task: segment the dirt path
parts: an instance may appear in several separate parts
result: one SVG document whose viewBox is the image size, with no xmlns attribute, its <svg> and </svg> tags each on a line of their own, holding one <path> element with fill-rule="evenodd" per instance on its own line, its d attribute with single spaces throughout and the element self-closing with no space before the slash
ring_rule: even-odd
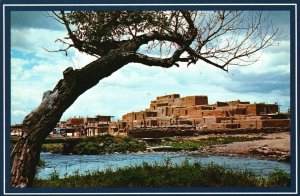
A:
<svg viewBox="0 0 300 196">
<path fill-rule="evenodd" d="M 279 132 L 281 133 L 259 134 L 247 134 L 249 135 L 242 134 L 245 136 L 253 137 L 257 136 L 261 136 L 266 139 L 250 141 L 242 142 L 236 142 L 228 144 L 222 145 L 215 145 L 215 146 L 203 149 L 203 153 L 207 154 L 236 156 L 255 157 L 266 159 L 288 162 L 290 161 L 290 132 Z M 194 137 L 191 139 L 197 139 L 201 138 L 209 136 L 200 136 L 198 137 Z M 242 135 L 233 135 L 236 136 L 242 136 Z"/>
</svg>

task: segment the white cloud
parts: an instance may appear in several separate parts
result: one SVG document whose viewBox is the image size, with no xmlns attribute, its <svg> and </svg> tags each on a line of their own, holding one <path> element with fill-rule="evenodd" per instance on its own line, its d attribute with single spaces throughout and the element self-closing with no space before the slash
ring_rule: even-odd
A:
<svg viewBox="0 0 300 196">
<path fill-rule="evenodd" d="M 72 61 L 73 68 L 76 69 L 82 68 L 84 66 L 97 59 L 96 58 L 96 57 L 91 56 L 87 54 L 80 52 L 77 50 L 72 50 L 74 51 L 74 55 L 71 57 L 69 57 L 70 61 Z"/>
<path fill-rule="evenodd" d="M 238 89 L 242 83 L 238 80 L 236 80 L 237 76 L 220 70 L 212 66 L 199 62 L 197 65 L 188 67 L 184 66 L 167 69 L 152 67 L 151 68 L 140 64 L 130 64 L 124 67 L 103 80 L 96 86 L 78 98 L 78 100 L 68 109 L 64 115 L 64 119 L 73 116 L 84 115 L 82 116 L 101 114 L 113 115 L 119 118 L 124 114 L 128 112 L 142 110 L 149 107 L 150 101 L 155 99 L 157 96 L 172 93 L 179 93 L 183 96 L 194 95 L 207 95 L 210 103 L 214 103 L 217 101 L 227 101 L 240 99 L 241 100 L 255 102 L 264 102 L 273 103 L 279 101 L 280 104 L 284 104 L 284 110 L 286 110 L 289 104 L 289 95 L 283 96 L 279 92 L 273 91 L 267 94 L 264 92 L 245 92 L 241 93 L 237 91 L 230 91 L 226 88 L 230 86 L 234 86 Z"/>
<path fill-rule="evenodd" d="M 28 52 L 32 52 L 45 51 L 43 47 L 50 50 L 57 50 L 60 45 L 59 43 L 55 43 L 55 39 L 62 38 L 66 35 L 66 31 L 59 31 L 43 29 L 26 28 L 24 29 L 11 29 L 11 48 L 16 49 Z"/>
<path fill-rule="evenodd" d="M 18 110 L 12 110 L 11 113 L 12 119 L 11 123 L 13 124 L 17 124 L 21 123 L 23 119 L 26 115 L 27 113 L 28 115 L 28 111 Z"/>
<path fill-rule="evenodd" d="M 253 74 L 262 74 L 272 72 L 290 73 L 290 45 L 288 41 L 283 41 L 279 44 L 281 45 L 271 47 L 265 50 L 262 54 L 258 61 L 252 65 L 248 66 L 232 66 L 232 69 L 239 69 L 242 73 Z"/>
<path fill-rule="evenodd" d="M 12 110 L 12 115 L 15 116 L 19 116 L 22 115 L 20 116 L 26 115 L 26 112 L 21 110 L 14 110 L 13 112 Z"/>
<path fill-rule="evenodd" d="M 254 102 L 275 102 L 279 100 L 281 104 L 289 105 L 289 96 L 279 96 L 279 92 L 273 91 L 266 95 L 265 93 L 246 93 L 232 92 L 227 89 L 228 85 L 239 87 L 240 81 L 236 80 L 235 72 L 231 72 L 227 73 L 204 63 L 200 62 L 196 65 L 192 65 L 187 68 L 184 64 L 180 67 L 173 67 L 169 69 L 165 69 L 157 67 L 149 67 L 138 64 L 131 64 L 124 67 L 111 75 L 111 76 L 100 81 L 98 85 L 89 90 L 78 98 L 75 102 L 64 114 L 63 119 L 73 116 L 93 116 L 99 114 L 112 115 L 119 118 L 124 114 L 128 112 L 142 110 L 148 107 L 151 101 L 160 95 L 172 93 L 179 93 L 183 96 L 192 95 L 208 95 L 209 103 L 213 103 L 217 101 L 235 100 L 237 99 Z M 62 71 L 70 65 L 70 60 L 59 57 L 52 61 L 40 60 L 36 60 L 36 64 L 29 70 L 21 68 L 21 74 L 25 74 L 27 70 L 32 75 L 26 80 L 12 85 L 12 109 L 15 110 L 29 111 L 33 109 L 40 103 L 43 92 L 54 87 L 57 82 L 62 76 Z M 93 59 L 83 55 L 82 59 L 80 53 L 75 53 L 76 57 L 72 57 L 75 65 L 84 65 Z M 237 69 L 243 74 L 258 74 L 254 71 L 244 71 L 244 66 Z M 17 61 L 19 64 L 24 65 L 28 61 Z M 280 69 L 276 67 L 275 71 Z M 285 69 L 284 65 L 281 69 Z M 22 96 L 22 100 L 18 99 Z"/>
<path fill-rule="evenodd" d="M 281 86 L 276 89 L 273 84 L 274 89 L 267 89 L 268 85 L 262 85 L 255 88 L 250 88 L 254 81 L 251 81 L 251 77 L 247 78 L 242 78 L 245 76 L 253 76 L 254 80 L 259 78 L 260 76 L 264 77 L 269 73 L 277 77 L 281 75 L 290 73 L 290 49 L 289 41 L 283 41 L 279 46 L 270 48 L 264 52 L 260 60 L 253 65 L 245 67 L 230 67 L 229 74 L 203 62 L 198 62 L 197 65 L 192 65 L 187 68 L 184 63 L 180 63 L 180 67 L 174 67 L 167 69 L 156 67 L 150 67 L 138 64 L 129 64 L 111 75 L 111 76 L 100 81 L 98 85 L 89 90 L 78 98 L 75 102 L 64 114 L 63 119 L 73 116 L 92 116 L 98 114 L 115 115 L 118 119 L 127 112 L 143 110 L 149 106 L 150 101 L 161 95 L 172 93 L 179 93 L 183 96 L 194 95 L 208 95 L 209 103 L 239 99 L 244 101 L 273 103 L 278 101 L 286 110 L 289 105 L 289 93 L 282 93 L 285 89 Z M 62 77 L 62 73 L 67 67 L 80 68 L 85 65 L 94 60 L 95 58 L 79 52 L 75 49 L 70 51 L 71 56 L 65 57 L 63 53 L 50 53 L 44 50 L 43 47 L 52 50 L 59 49 L 60 44 L 55 43 L 55 39 L 64 37 L 66 33 L 63 31 L 40 29 L 20 28 L 11 30 L 11 38 L 12 49 L 20 51 L 25 54 L 21 56 L 12 52 L 11 67 L 11 76 L 12 80 L 11 89 L 11 104 L 12 114 L 11 118 L 13 123 L 20 123 L 27 113 L 37 107 L 41 100 L 43 92 L 53 88 L 58 81 Z M 278 78 L 268 78 L 271 83 Z M 250 91 L 244 89 L 249 87 Z"/>
</svg>

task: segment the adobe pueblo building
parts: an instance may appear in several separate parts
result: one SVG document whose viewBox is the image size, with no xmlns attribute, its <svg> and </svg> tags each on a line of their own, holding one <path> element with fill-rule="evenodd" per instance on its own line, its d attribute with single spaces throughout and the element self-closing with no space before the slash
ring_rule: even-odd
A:
<svg viewBox="0 0 300 196">
<path fill-rule="evenodd" d="M 251 130 L 272 129 L 288 131 L 290 127 L 290 120 L 288 115 L 280 113 L 278 104 L 253 103 L 240 101 L 240 100 L 224 102 L 218 102 L 214 104 L 208 104 L 208 100 L 207 96 L 188 96 L 180 98 L 180 94 L 169 94 L 171 95 L 158 96 L 155 100 L 151 101 L 149 108 L 142 111 L 128 113 L 122 116 L 122 120 L 118 121 L 112 121 L 113 116 L 102 115 L 98 115 L 94 117 L 78 117 L 70 118 L 66 121 L 60 121 L 50 135 L 55 136 L 61 135 L 63 136 L 76 137 L 102 135 L 106 134 L 117 135 L 131 135 L 135 137 L 143 137 L 145 136 L 154 137 L 178 135 L 178 132 L 187 131 L 202 133 L 217 131 L 227 133 L 233 130 Z M 22 125 L 11 125 L 11 136 L 20 136 L 22 131 Z M 166 135 L 166 134 L 173 130 L 172 134 Z"/>
<path fill-rule="evenodd" d="M 155 100 L 151 101 L 150 107 L 142 111 L 128 113 L 122 116 L 122 120 L 115 122 L 111 122 L 109 126 L 109 133 L 113 135 L 122 134 L 120 135 L 125 135 L 136 130 L 145 130 L 158 129 L 195 130 L 217 130 L 240 129 L 257 129 L 272 128 L 289 129 L 290 125 L 290 120 L 287 115 L 279 113 L 279 108 L 278 104 L 252 103 L 245 101 L 235 100 L 237 101 L 219 102 L 212 104 L 208 104 L 208 96 L 187 96 L 181 98 L 179 94 L 169 94 L 171 95 L 158 96 Z"/>
<path fill-rule="evenodd" d="M 74 137 L 87 136 L 91 136 L 107 134 L 109 125 L 113 116 L 102 115 L 98 115 L 94 117 L 75 117 L 67 119 L 67 121 L 60 121 L 57 125 L 57 126 L 52 133 L 53 134 L 58 134 L 56 133 L 62 134 L 66 136 Z"/>
</svg>

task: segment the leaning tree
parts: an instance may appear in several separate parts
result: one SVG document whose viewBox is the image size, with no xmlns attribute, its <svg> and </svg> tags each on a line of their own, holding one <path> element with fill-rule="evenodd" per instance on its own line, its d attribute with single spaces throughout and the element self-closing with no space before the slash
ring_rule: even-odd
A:
<svg viewBox="0 0 300 196">
<path fill-rule="evenodd" d="M 222 11 L 175 11 L 68 11 L 52 12 L 51 16 L 65 27 L 68 37 L 56 40 L 62 43 L 64 47 L 57 50 L 67 53 L 70 48 L 75 48 L 81 52 L 94 56 L 97 59 L 79 69 L 67 68 L 63 73 L 63 79 L 59 80 L 55 87 L 51 90 L 44 92 L 40 105 L 24 118 L 22 135 L 12 151 L 10 157 L 11 187 L 31 187 L 36 171 L 36 166 L 40 156 L 41 146 L 46 138 L 56 125 L 65 111 L 72 105 L 77 98 L 87 90 L 94 86 L 102 79 L 109 76 L 113 73 L 129 63 L 138 63 L 148 66 L 156 66 L 167 68 L 184 63 L 188 65 L 201 61 L 226 71 L 230 65 L 246 65 L 257 61 L 260 51 L 274 44 L 278 36 L 277 29 L 273 29 L 270 21 L 263 12 Z"/>
</svg>

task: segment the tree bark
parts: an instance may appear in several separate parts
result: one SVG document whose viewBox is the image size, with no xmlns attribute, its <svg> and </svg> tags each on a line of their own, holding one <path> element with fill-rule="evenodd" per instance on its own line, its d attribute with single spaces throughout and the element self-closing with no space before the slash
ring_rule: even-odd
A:
<svg viewBox="0 0 300 196">
<path fill-rule="evenodd" d="M 87 65 L 83 69 L 74 70 L 70 67 L 63 72 L 64 78 L 60 80 L 52 91 L 45 91 L 41 104 L 34 110 L 24 118 L 23 125 L 24 128 L 20 139 L 16 144 L 10 155 L 11 185 L 13 187 L 23 188 L 32 186 L 36 170 L 40 155 L 41 147 L 45 139 L 49 134 L 53 130 L 63 114 L 73 103 L 77 98 L 87 90 L 94 86 L 102 79 L 109 76 L 116 71 L 128 63 L 126 56 L 119 49 L 111 52 L 107 55 Z"/>
</svg>

